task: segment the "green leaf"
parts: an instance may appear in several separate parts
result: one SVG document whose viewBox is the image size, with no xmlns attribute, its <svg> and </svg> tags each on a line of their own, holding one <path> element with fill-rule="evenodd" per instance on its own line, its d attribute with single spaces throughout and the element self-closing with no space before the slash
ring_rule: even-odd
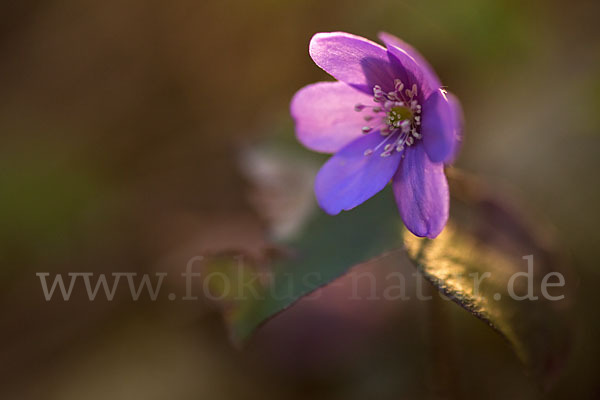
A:
<svg viewBox="0 0 600 400">
<path fill-rule="evenodd" d="M 232 301 L 226 316 L 233 341 L 239 343 L 247 339 L 258 326 L 269 318 L 285 309 L 304 296 L 344 274 L 352 267 L 400 247 L 401 223 L 397 213 L 391 192 L 385 191 L 356 209 L 336 216 L 329 216 L 319 210 L 304 224 L 302 229 L 290 238 L 277 243 L 289 253 L 284 257 L 280 257 L 269 265 L 269 284 L 261 285 L 257 281 L 251 289 L 240 295 L 237 301 Z"/>
<path fill-rule="evenodd" d="M 448 173 L 452 191 L 451 218 L 445 230 L 434 240 L 418 238 L 405 230 L 404 239 L 409 257 L 430 282 L 445 295 L 499 332 L 512 346 L 521 360 L 547 389 L 564 367 L 569 351 L 572 326 L 569 316 L 572 294 L 569 286 L 573 282 L 567 258 L 552 230 L 538 221 L 531 220 L 530 213 L 523 213 L 522 208 L 503 191 L 493 188 L 474 178 L 453 170 Z M 566 287 L 552 287 L 547 289 L 547 293 L 553 296 L 565 295 L 564 299 L 558 300 L 543 295 L 541 288 L 544 277 L 551 273 L 560 273 L 564 278 Z M 533 289 L 531 293 L 537 300 L 521 299 L 528 293 L 530 281 Z M 558 283 L 558 277 L 553 276 L 549 281 Z M 529 270 L 531 261 L 531 275 L 525 276 Z M 479 279 L 480 285 L 475 285 L 475 279 Z"/>
</svg>

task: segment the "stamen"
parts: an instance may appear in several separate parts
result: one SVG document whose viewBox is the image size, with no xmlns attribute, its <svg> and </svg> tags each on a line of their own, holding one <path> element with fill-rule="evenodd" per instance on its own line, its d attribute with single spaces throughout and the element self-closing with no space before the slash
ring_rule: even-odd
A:
<svg viewBox="0 0 600 400">
<path fill-rule="evenodd" d="M 373 150 L 377 150 L 379 148 L 389 140 L 392 136 L 390 135 L 388 136 L 373 149 Z"/>
<path fill-rule="evenodd" d="M 404 87 L 404 85 L 400 79 L 395 79 L 394 83 L 396 91 L 401 93 Z"/>
<path fill-rule="evenodd" d="M 406 146 L 411 146 L 423 136 L 418 130 L 421 123 L 421 115 L 422 108 L 418 101 L 418 87 L 413 83 L 409 90 L 400 79 L 394 79 L 394 91 L 384 92 L 380 85 L 373 86 L 373 102 L 379 104 L 371 106 L 360 104 L 355 105 L 355 111 L 361 111 L 368 108 L 373 112 L 363 117 L 366 122 L 378 121 L 362 127 L 362 133 L 367 134 L 377 129 L 383 139 L 375 148 L 365 150 L 363 155 L 368 156 L 383 146 L 383 150 L 380 154 L 381 157 L 389 157 L 395 152 L 403 152 L 403 157 Z M 380 119 L 375 119 L 376 113 L 384 112 Z"/>
<path fill-rule="evenodd" d="M 409 120 L 403 120 L 399 125 L 401 126 L 403 134 L 404 133 L 408 133 L 410 130 L 410 125 L 411 125 Z"/>
</svg>

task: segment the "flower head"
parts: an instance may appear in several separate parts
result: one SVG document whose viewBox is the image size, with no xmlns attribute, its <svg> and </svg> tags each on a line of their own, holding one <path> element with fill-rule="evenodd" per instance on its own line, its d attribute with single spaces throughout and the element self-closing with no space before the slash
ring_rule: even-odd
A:
<svg viewBox="0 0 600 400">
<path fill-rule="evenodd" d="M 315 34 L 310 42 L 309 53 L 316 64 L 339 81 L 333 82 L 322 82 L 306 86 L 297 92 L 291 103 L 291 113 L 296 123 L 296 131 L 299 141 L 312 150 L 334 154 L 323 166 L 316 177 L 315 192 L 319 206 L 332 215 L 356 207 L 380 191 L 391 181 L 396 202 L 401 216 L 407 228 L 417 236 L 434 238 L 442 231 L 448 219 L 449 207 L 448 185 L 444 172 L 444 165 L 453 161 L 459 148 L 462 132 L 462 110 L 456 97 L 441 88 L 441 82 L 429 64 L 414 48 L 390 34 L 383 33 L 379 36 L 387 48 L 361 37 L 341 32 Z"/>
</svg>

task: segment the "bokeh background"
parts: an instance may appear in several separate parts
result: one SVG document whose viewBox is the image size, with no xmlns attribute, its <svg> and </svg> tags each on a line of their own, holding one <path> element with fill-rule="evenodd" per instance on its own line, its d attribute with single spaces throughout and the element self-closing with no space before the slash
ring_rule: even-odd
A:
<svg viewBox="0 0 600 400">
<path fill-rule="evenodd" d="M 133 301 L 124 293 L 113 301 L 90 301 L 76 290 L 71 301 L 45 301 L 35 272 L 171 272 L 166 287 L 182 285 L 178 276 L 191 256 L 221 249 L 243 247 L 250 251 L 264 245 L 265 224 L 248 200 L 249 186 L 239 168 L 239 153 L 245 146 L 272 134 L 294 136 L 287 105 L 294 92 L 307 83 L 329 79 L 308 57 L 308 42 L 314 32 L 343 30 L 375 39 L 381 29 L 397 35 L 419 48 L 435 67 L 445 85 L 463 101 L 467 121 L 466 138 L 458 166 L 512 185 L 534 208 L 553 222 L 574 259 L 577 276 L 577 333 L 570 362 L 549 398 L 597 398 L 600 394 L 597 378 L 598 340 L 598 251 L 600 147 L 600 3 L 594 0 L 489 0 L 350 1 L 296 0 L 226 0 L 6 1 L 0 6 L 0 399 L 221 399 L 240 398 L 283 399 L 436 398 L 436 381 L 447 380 L 457 398 L 536 398 L 536 389 L 504 342 L 485 326 L 452 304 L 442 306 L 453 328 L 440 328 L 434 341 L 452 364 L 446 368 L 433 367 L 431 342 L 424 343 L 423 332 L 433 331 L 425 309 L 417 302 L 398 305 L 343 301 L 348 285 L 329 289 L 321 302 L 299 305 L 274 320 L 242 351 L 232 348 L 217 308 L 206 302 Z"/>
</svg>

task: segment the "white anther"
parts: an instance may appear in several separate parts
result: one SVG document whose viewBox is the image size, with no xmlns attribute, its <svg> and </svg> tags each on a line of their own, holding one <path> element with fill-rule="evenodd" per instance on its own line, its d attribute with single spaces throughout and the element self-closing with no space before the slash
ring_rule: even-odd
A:
<svg viewBox="0 0 600 400">
<path fill-rule="evenodd" d="M 396 79 L 394 83 L 395 85 L 395 89 L 396 91 L 401 93 L 404 87 L 403 83 L 398 79 Z"/>
</svg>

